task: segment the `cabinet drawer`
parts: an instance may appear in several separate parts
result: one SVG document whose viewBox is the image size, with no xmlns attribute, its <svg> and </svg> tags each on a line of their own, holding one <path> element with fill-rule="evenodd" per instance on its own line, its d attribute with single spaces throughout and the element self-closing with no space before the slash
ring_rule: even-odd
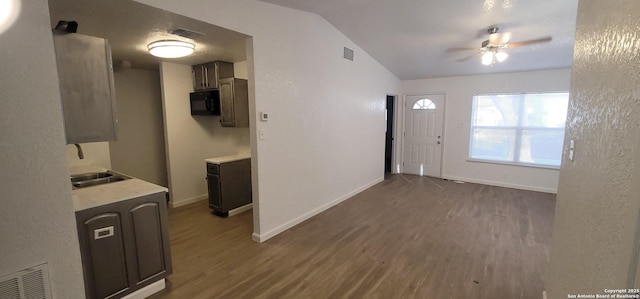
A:
<svg viewBox="0 0 640 299">
<path fill-rule="evenodd" d="M 215 164 L 207 163 L 207 173 L 210 174 L 218 175 L 220 173 L 219 169 L 220 165 Z"/>
</svg>

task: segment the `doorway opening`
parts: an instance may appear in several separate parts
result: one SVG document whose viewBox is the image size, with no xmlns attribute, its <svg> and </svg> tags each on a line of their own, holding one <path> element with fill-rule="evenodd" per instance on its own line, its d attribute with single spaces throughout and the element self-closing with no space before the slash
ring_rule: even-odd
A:
<svg viewBox="0 0 640 299">
<path fill-rule="evenodd" d="M 385 145 L 385 174 L 392 172 L 393 140 L 394 142 L 393 131 L 395 118 L 394 117 L 394 108 L 395 96 L 387 95 L 386 100 L 386 122 Z"/>
</svg>

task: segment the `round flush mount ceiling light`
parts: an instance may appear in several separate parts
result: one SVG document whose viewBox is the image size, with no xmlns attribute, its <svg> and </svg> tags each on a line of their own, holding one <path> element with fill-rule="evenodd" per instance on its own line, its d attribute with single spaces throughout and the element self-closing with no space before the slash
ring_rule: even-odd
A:
<svg viewBox="0 0 640 299">
<path fill-rule="evenodd" d="M 191 43 L 175 40 L 163 40 L 159 41 L 153 42 L 148 45 L 148 50 L 150 54 L 157 57 L 166 58 L 177 58 L 187 56 L 192 54 L 195 49 L 195 45 Z"/>
<path fill-rule="evenodd" d="M 7 29 L 15 22 L 19 15 L 21 6 L 21 0 L 4 0 L 0 2 L 0 34 L 4 32 Z"/>
</svg>

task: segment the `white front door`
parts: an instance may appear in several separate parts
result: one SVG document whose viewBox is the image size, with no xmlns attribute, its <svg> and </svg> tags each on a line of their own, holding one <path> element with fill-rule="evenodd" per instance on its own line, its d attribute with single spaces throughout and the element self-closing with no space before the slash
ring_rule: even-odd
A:
<svg viewBox="0 0 640 299">
<path fill-rule="evenodd" d="M 444 113 L 444 95 L 422 95 L 418 96 L 406 96 L 405 101 L 404 151 L 403 159 L 404 169 L 404 173 L 437 177 L 441 176 L 442 137 Z"/>
</svg>

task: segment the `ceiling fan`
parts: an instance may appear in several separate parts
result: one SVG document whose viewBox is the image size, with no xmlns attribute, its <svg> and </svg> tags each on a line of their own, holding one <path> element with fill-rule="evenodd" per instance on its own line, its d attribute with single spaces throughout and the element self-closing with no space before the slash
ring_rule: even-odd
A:
<svg viewBox="0 0 640 299">
<path fill-rule="evenodd" d="M 540 43 L 550 42 L 552 39 L 551 35 L 539 38 L 517 42 L 509 43 L 512 34 L 508 32 L 504 33 L 498 33 L 499 29 L 496 25 L 488 28 L 489 39 L 482 42 L 481 47 L 479 48 L 467 48 L 463 47 L 447 49 L 447 52 L 453 52 L 475 50 L 479 52 L 457 60 L 459 63 L 470 59 L 477 55 L 481 55 L 481 61 L 483 65 L 493 66 L 495 63 L 504 61 L 508 56 L 504 49 L 515 48 Z"/>
</svg>

